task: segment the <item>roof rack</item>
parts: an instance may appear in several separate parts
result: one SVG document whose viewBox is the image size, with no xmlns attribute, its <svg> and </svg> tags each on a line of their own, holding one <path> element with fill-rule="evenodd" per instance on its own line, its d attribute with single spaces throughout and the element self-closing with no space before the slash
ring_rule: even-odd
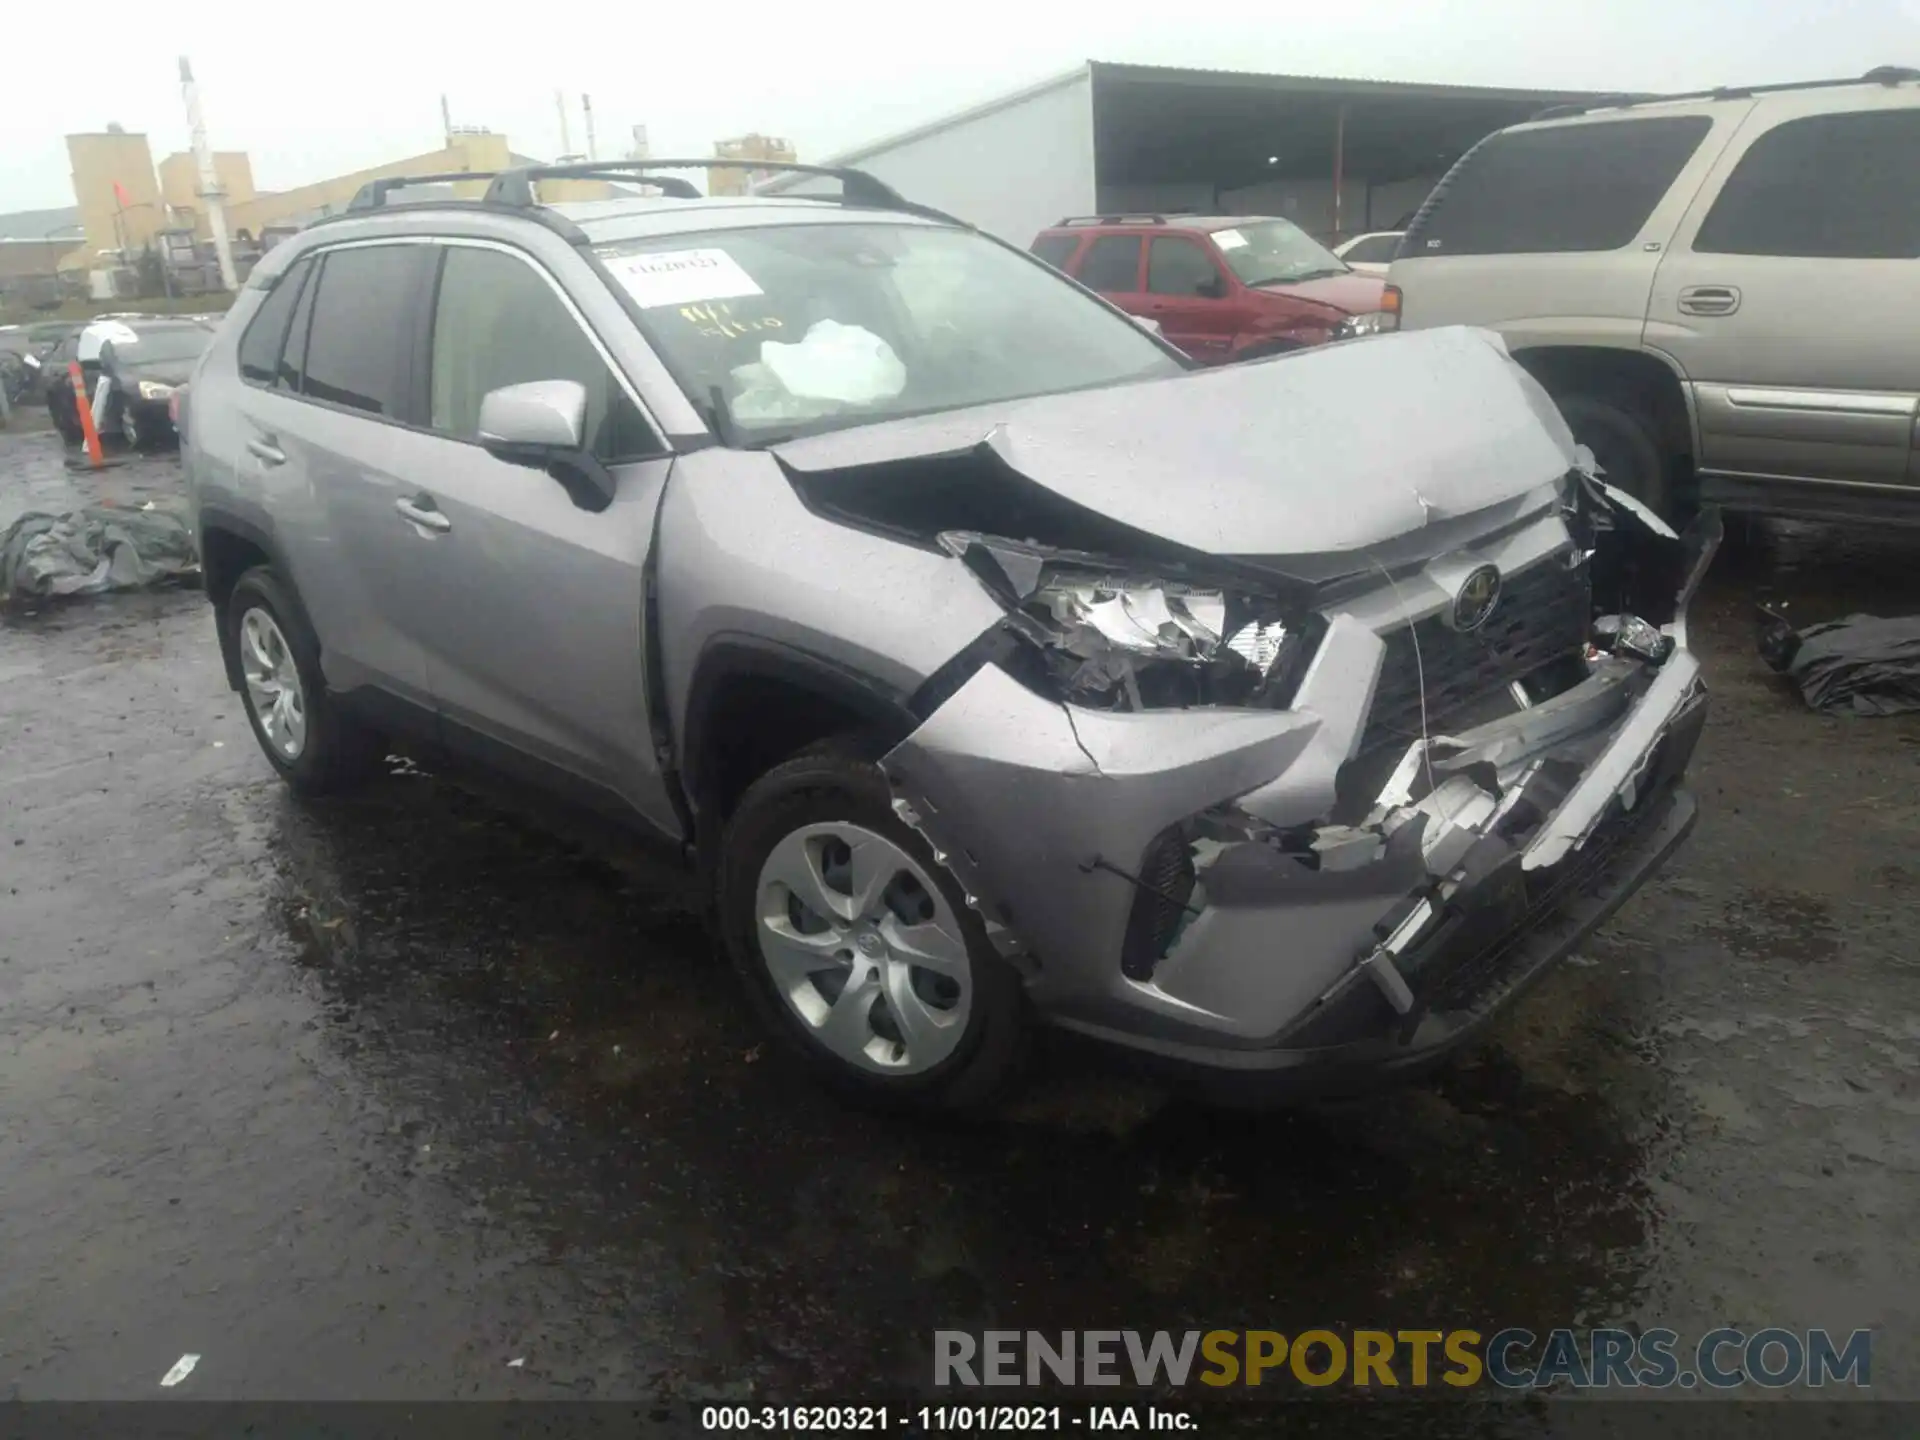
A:
<svg viewBox="0 0 1920 1440">
<path fill-rule="evenodd" d="M 1151 212 L 1119 212 L 1105 215 L 1066 216 L 1056 223 L 1056 227 L 1070 227 L 1080 225 L 1112 225 L 1130 223 L 1142 223 L 1162 225 L 1169 223 L 1168 213 Z"/>
<path fill-rule="evenodd" d="M 357 190 L 345 208 L 351 213 L 384 207 L 391 192 L 406 188 L 437 183 L 493 181 L 500 172 L 491 171 L 481 172 L 467 171 L 381 178 L 366 183 Z"/>
<path fill-rule="evenodd" d="M 841 181 L 841 201 L 846 204 L 949 217 L 911 202 L 876 177 L 857 169 L 772 160 L 702 158 L 612 162 L 585 162 L 527 166 L 504 172 L 493 180 L 485 199 L 498 204 L 525 207 L 537 204 L 532 185 L 539 180 L 551 178 L 634 178 L 655 170 L 714 169 L 772 171 L 820 176 Z M 646 182 L 666 190 L 675 177 L 648 178 Z M 681 198 L 701 198 L 689 183 L 679 179 L 677 183 L 692 194 Z"/>
<path fill-rule="evenodd" d="M 1895 86 L 1905 82 L 1920 81 L 1920 69 L 1898 66 L 1878 66 L 1859 76 L 1752 86 L 1724 86 L 1702 91 L 1665 94 L 1615 94 L 1599 96 L 1587 101 L 1546 107 L 1530 116 L 1530 121 L 1576 116 L 1603 109 L 1629 108 L 1637 105 L 1699 100 L 1718 101 L 1749 98 L 1760 95 L 1864 84 Z"/>
</svg>

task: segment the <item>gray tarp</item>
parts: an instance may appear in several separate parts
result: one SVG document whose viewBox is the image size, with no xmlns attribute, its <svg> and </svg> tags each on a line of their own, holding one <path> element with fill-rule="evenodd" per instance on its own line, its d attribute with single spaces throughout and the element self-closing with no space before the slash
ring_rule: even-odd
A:
<svg viewBox="0 0 1920 1440">
<path fill-rule="evenodd" d="M 179 518 L 167 512 L 95 506 L 58 515 L 36 512 L 22 515 L 0 534 L 0 603 L 13 598 L 96 594 L 110 590 L 137 589 L 175 581 L 198 574 L 198 559 L 191 532 Z"/>
<path fill-rule="evenodd" d="M 1920 709 L 1920 616 L 1885 618 L 1858 614 L 1793 631 L 1779 617 L 1761 636 L 1760 651 L 1772 668 L 1795 681 L 1808 705 L 1816 710 L 1865 716 L 1884 716 Z"/>
</svg>

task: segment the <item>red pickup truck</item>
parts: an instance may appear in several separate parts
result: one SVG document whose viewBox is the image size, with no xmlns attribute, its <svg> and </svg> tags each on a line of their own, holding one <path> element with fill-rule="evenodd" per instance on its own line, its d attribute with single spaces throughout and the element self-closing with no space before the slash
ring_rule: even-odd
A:
<svg viewBox="0 0 1920 1440">
<path fill-rule="evenodd" d="M 1067 218 L 1039 233 L 1030 250 L 1132 315 L 1156 322 L 1165 338 L 1202 363 L 1225 363 L 1397 328 L 1397 316 L 1382 309 L 1383 280 L 1356 272 L 1290 221 L 1281 218 L 1151 214 Z"/>
</svg>

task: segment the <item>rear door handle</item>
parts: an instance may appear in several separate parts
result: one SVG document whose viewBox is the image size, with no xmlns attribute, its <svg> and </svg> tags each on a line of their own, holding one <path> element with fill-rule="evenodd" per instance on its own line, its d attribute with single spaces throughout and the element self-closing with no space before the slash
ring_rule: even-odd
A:
<svg viewBox="0 0 1920 1440">
<path fill-rule="evenodd" d="M 278 465 L 284 463 L 287 458 L 285 452 L 278 447 L 275 436 L 259 436 L 246 441 L 246 450 L 267 465 Z"/>
<path fill-rule="evenodd" d="M 395 508 L 409 522 L 429 530 L 444 533 L 452 528 L 450 519 L 438 510 L 429 496 L 422 494 L 410 499 L 400 499 L 395 502 Z"/>
<path fill-rule="evenodd" d="M 1738 288 L 1727 286 L 1701 285 L 1685 287 L 1678 293 L 1677 306 L 1682 313 L 1701 316 L 1720 316 L 1735 313 L 1739 307 L 1741 296 Z"/>
</svg>

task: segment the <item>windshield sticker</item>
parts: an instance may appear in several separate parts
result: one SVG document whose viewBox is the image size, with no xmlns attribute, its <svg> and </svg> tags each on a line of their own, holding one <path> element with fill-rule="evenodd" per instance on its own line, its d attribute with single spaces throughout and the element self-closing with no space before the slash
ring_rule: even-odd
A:
<svg viewBox="0 0 1920 1440">
<path fill-rule="evenodd" d="M 721 249 L 709 248 L 616 256 L 605 260 L 611 274 L 641 307 L 680 306 L 699 302 L 759 295 L 764 293 L 733 257 Z"/>
<path fill-rule="evenodd" d="M 1226 229 L 1213 232 L 1213 238 L 1217 246 L 1223 250 L 1230 250 L 1245 247 L 1248 243 L 1245 236 L 1236 229 Z"/>
<path fill-rule="evenodd" d="M 682 305 L 677 313 L 702 335 L 715 339 L 731 339 L 762 331 L 778 331 L 785 324 L 779 316 L 744 317 L 736 315 L 731 305 L 724 302 Z"/>
</svg>

